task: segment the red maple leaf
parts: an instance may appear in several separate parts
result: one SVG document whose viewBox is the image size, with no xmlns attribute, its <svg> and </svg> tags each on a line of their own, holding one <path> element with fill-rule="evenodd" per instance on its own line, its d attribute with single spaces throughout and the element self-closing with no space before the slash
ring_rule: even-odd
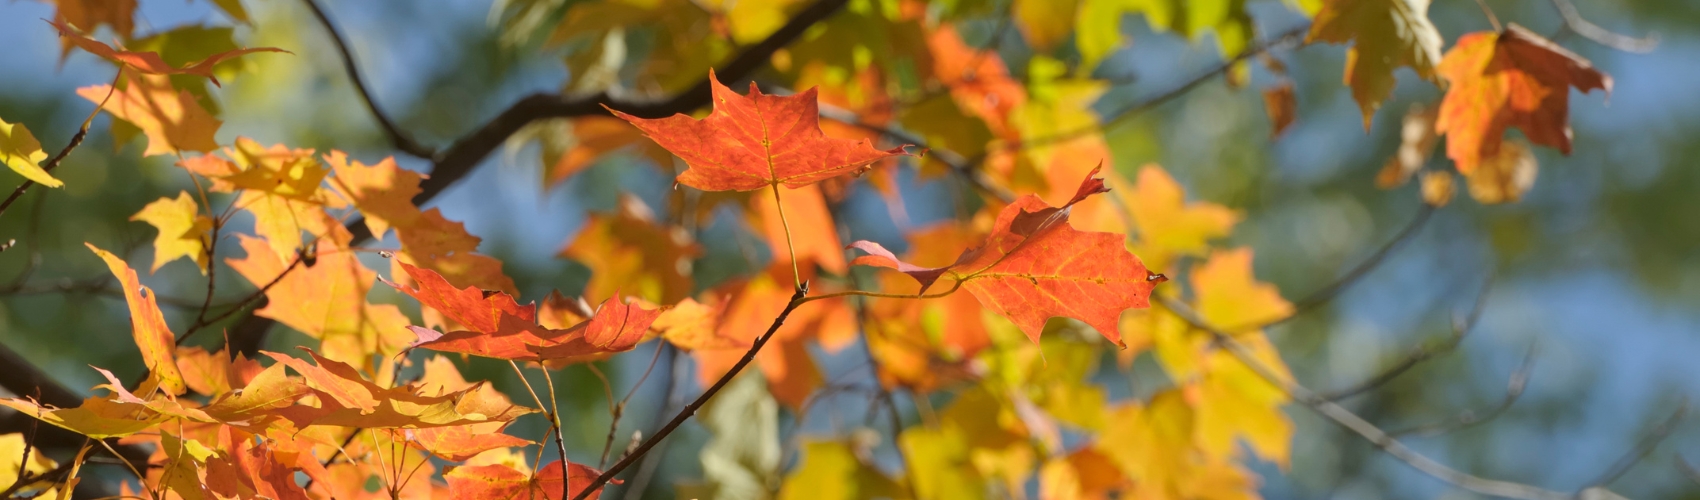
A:
<svg viewBox="0 0 1700 500">
<path fill-rule="evenodd" d="M 1109 191 L 1094 168 L 1067 203 L 1055 208 L 1034 195 L 1026 195 L 1001 211 L 985 244 L 967 252 L 952 265 L 941 268 L 924 268 L 903 263 L 873 242 L 858 242 L 852 245 L 874 254 L 856 259 L 856 263 L 892 268 L 909 274 L 926 286 L 941 275 L 950 275 L 981 302 L 1016 323 L 1036 343 L 1048 318 L 1067 317 L 1086 322 L 1109 340 L 1125 347 L 1116 326 L 1120 315 L 1127 308 L 1148 308 L 1151 289 L 1166 277 L 1150 273 L 1140 260 L 1125 249 L 1125 235 L 1076 230 L 1067 223 L 1070 207 L 1095 194 Z"/>
<path fill-rule="evenodd" d="M 780 184 L 796 188 L 841 175 L 862 172 L 873 162 L 888 157 L 907 154 L 902 147 L 882 151 L 874 148 L 870 141 L 828 138 L 820 129 L 817 90 L 812 88 L 792 96 L 764 95 L 752 81 L 749 96 L 739 95 L 720 83 L 711 69 L 709 79 L 712 84 L 714 110 L 709 116 L 700 120 L 681 114 L 659 119 L 643 119 L 610 109 L 612 113 L 636 126 L 658 144 L 685 160 L 689 168 L 677 177 L 680 183 L 706 191 L 750 191 Z"/>
</svg>

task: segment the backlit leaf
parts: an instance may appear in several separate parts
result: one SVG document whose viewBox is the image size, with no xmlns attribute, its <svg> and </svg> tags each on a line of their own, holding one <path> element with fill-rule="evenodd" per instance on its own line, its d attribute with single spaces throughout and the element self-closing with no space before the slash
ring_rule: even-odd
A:
<svg viewBox="0 0 1700 500">
<path fill-rule="evenodd" d="M 1517 126 L 1532 143 L 1554 147 L 1566 154 L 1570 154 L 1572 133 L 1568 121 L 1570 86 L 1586 92 L 1596 89 L 1611 92 L 1612 79 L 1592 66 L 1588 61 L 1521 26 L 1510 23 L 1502 33 L 1480 32 L 1463 35 L 1436 68 L 1450 83 L 1441 105 L 1436 130 L 1447 137 L 1447 155 L 1455 161 L 1460 172 L 1469 176 L 1480 164 L 1498 156 L 1506 128 Z"/>
<path fill-rule="evenodd" d="M 199 212 L 199 206 L 186 191 L 181 191 L 177 199 L 161 198 L 145 206 L 142 210 L 131 217 L 131 221 L 143 221 L 155 227 L 158 232 L 154 242 L 155 251 L 154 262 L 151 272 L 155 272 L 166 263 L 181 257 L 190 257 L 205 275 L 209 258 L 203 238 L 212 228 L 212 219 Z"/>
<path fill-rule="evenodd" d="M 156 296 L 152 289 L 140 284 L 137 274 L 119 257 L 85 242 L 87 247 L 103 260 L 122 286 L 131 319 L 133 341 L 142 353 L 142 358 L 150 373 L 150 377 L 171 394 L 183 394 L 187 389 L 174 357 L 176 338 L 165 321 L 159 309 Z"/>
<path fill-rule="evenodd" d="M 11 123 L 0 120 L 0 160 L 9 168 L 31 181 L 51 187 L 60 187 L 64 184 L 40 167 L 39 163 L 49 157 L 40 144 L 24 125 Z"/>
<path fill-rule="evenodd" d="M 1391 94 L 1395 83 L 1394 70 L 1402 66 L 1410 67 L 1422 78 L 1437 82 L 1436 66 L 1441 60 L 1442 37 L 1426 16 L 1430 0 L 1327 0 L 1317 13 L 1305 42 L 1326 41 L 1336 43 L 1354 43 L 1348 54 L 1343 83 L 1349 86 L 1362 112 L 1364 125 L 1367 131 L 1374 113 Z"/>
<path fill-rule="evenodd" d="M 902 147 L 883 151 L 874 149 L 870 142 L 827 138 L 820 129 L 816 89 L 810 89 L 793 96 L 764 95 L 752 84 L 749 96 L 737 94 L 723 84 L 710 72 L 715 105 L 712 114 L 700 120 L 682 114 L 660 119 L 642 119 L 614 110 L 615 115 L 630 122 L 663 147 L 684 159 L 690 167 L 677 178 L 683 184 L 707 191 L 749 191 L 780 184 L 796 188 L 841 175 L 862 172 L 871 162 L 905 153 Z"/>
</svg>

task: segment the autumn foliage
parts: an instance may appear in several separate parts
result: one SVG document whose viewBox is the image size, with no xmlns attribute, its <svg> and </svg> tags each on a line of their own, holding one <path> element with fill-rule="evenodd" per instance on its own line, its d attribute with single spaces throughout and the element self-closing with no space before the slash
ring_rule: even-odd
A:
<svg viewBox="0 0 1700 500">
<path fill-rule="evenodd" d="M 625 194 L 610 213 L 594 213 L 558 253 L 590 268 L 584 289 L 526 294 L 452 212 L 422 206 L 438 189 L 394 159 L 298 148 L 246 136 L 219 140 L 220 120 L 202 98 L 233 77 L 228 61 L 293 56 L 279 47 L 236 47 L 191 60 L 95 39 L 100 25 L 131 41 L 130 12 L 95 18 L 64 3 L 49 26 L 72 48 L 111 62 L 113 81 L 69 90 L 111 118 L 112 135 L 139 136 L 145 156 L 163 156 L 196 186 L 135 208 L 133 220 L 154 228 L 153 261 L 143 264 L 89 243 L 92 253 L 54 258 L 104 263 L 121 286 L 132 328 L 128 335 L 148 372 L 120 374 L 92 367 L 107 383 L 79 406 L 54 406 L 26 396 L 0 404 L 89 440 L 70 461 L 27 450 L 22 434 L 0 434 L 0 487 L 17 496 L 66 494 L 79 484 L 78 462 L 118 445 L 146 450 L 125 493 L 150 498 L 595 498 L 656 441 L 695 414 L 713 437 L 703 457 L 744 456 L 754 466 L 680 490 L 680 495 L 753 498 L 724 477 L 743 477 L 782 498 L 1027 498 L 1252 498 L 1258 494 L 1254 462 L 1291 463 L 1295 381 L 1263 328 L 1300 312 L 1276 287 L 1259 280 L 1252 249 L 1225 243 L 1245 213 L 1193 196 L 1160 165 L 1115 164 L 1096 101 L 1109 89 L 1091 70 L 1122 46 L 1121 15 L 1140 14 L 1155 28 L 1194 38 L 1211 32 L 1228 61 L 1219 74 L 1241 86 L 1258 43 L 1243 2 L 1015 1 L 1008 12 L 949 2 L 856 2 L 783 40 L 757 76 L 712 65 L 774 35 L 805 2 L 585 1 L 566 6 L 547 44 L 579 47 L 567 61 L 573 75 L 598 75 L 612 28 L 659 25 L 640 70 L 670 94 L 704 81 L 707 104 L 663 113 L 610 100 L 567 119 L 543 143 L 546 184 L 573 179 L 608 156 L 639 158 L 660 168 L 675 194 L 663 208 Z M 1423 199 L 1436 207 L 1450 200 L 1454 170 L 1480 203 L 1513 202 L 1533 186 L 1532 144 L 1570 153 L 1569 89 L 1611 91 L 1611 79 L 1577 55 L 1519 25 L 1465 35 L 1447 48 L 1419 0 L 1327 0 L 1299 9 L 1313 19 L 1303 40 L 1351 45 L 1342 76 L 1368 127 L 1392 94 L 1398 67 L 1444 89 L 1443 98 L 1403 117 L 1405 143 L 1377 181 L 1390 189 L 1421 173 Z M 534 388 L 526 377 L 603 364 L 648 344 L 685 353 L 704 392 L 657 435 L 607 441 L 601 462 L 567 457 L 554 387 Z M 805 414 L 832 385 L 819 357 L 862 353 L 895 420 L 883 436 L 901 458 L 896 469 L 871 457 L 878 440 L 802 439 L 795 464 L 757 453 L 762 414 Z M 841 205 L 858 190 L 870 190 L 901 213 L 907 168 L 923 180 L 957 175 L 963 203 L 954 219 L 897 227 L 898 239 L 850 241 Z M 180 261 L 210 277 L 235 273 L 252 293 L 225 315 L 202 306 L 192 323 L 168 323 L 146 275 Z M 742 273 L 714 281 L 701 280 L 702 228 L 727 213 L 758 251 Z M 243 353 L 223 345 L 233 318 L 252 314 L 316 340 L 295 352 Z M 0 122 L 0 159 L 28 182 L 59 188 L 49 156 L 23 124 Z M 1092 379 L 1101 358 L 1126 371 L 1140 355 L 1152 358 L 1171 382 L 1148 397 L 1115 399 Z M 1036 53 L 1023 69 L 963 35 L 968 19 L 1012 15 L 1015 37 Z M 507 393 L 460 373 L 470 357 L 509 364 L 526 390 Z M 1295 121 L 1291 82 L 1266 91 L 1276 134 Z M 943 404 L 918 423 L 896 416 L 899 396 Z M 504 431 L 521 417 L 548 420 L 545 435 L 519 436 Z M 1441 138 L 1453 171 L 1428 166 Z M 247 20 L 238 1 L 219 1 L 232 18 Z M 547 9 L 521 0 L 509 17 Z"/>
</svg>

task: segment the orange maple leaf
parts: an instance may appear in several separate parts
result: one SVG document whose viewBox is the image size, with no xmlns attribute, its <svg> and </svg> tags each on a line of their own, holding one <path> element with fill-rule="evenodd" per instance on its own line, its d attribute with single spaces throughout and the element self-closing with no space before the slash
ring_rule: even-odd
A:
<svg viewBox="0 0 1700 500">
<path fill-rule="evenodd" d="M 83 35 L 70 26 L 61 21 L 49 21 L 66 41 L 90 53 L 117 63 L 128 69 L 139 73 L 155 75 L 188 74 L 200 76 L 207 78 L 216 85 L 221 85 L 213 73 L 214 66 L 227 59 L 257 52 L 272 52 L 291 53 L 288 51 L 273 47 L 263 47 L 240 49 L 214 54 L 203 60 L 191 63 L 181 68 L 171 66 L 156 52 L 125 51 Z"/>
<path fill-rule="evenodd" d="M 681 114 L 659 119 L 643 119 L 610 109 L 617 116 L 631 123 L 664 148 L 685 160 L 689 168 L 677 177 L 680 183 L 706 191 L 750 191 L 780 184 L 795 188 L 845 174 L 861 172 L 878 159 L 907 154 L 902 146 L 888 150 L 876 150 L 869 141 L 828 138 L 820 129 L 817 90 L 812 88 L 792 96 L 764 95 L 752 81 L 749 96 L 739 95 L 721 83 L 710 70 L 709 80 L 712 84 L 714 110 L 709 116 L 700 120 Z"/>
<path fill-rule="evenodd" d="M 1592 66 L 1589 61 L 1516 24 L 1509 24 L 1502 33 L 1480 32 L 1463 35 L 1437 67 L 1438 72 L 1449 80 L 1450 85 L 1441 105 L 1436 131 L 1448 137 L 1447 153 L 1462 174 L 1470 174 L 1483 159 L 1497 156 L 1506 128 L 1514 126 L 1520 128 L 1531 142 L 1556 147 L 1566 154 L 1570 154 L 1572 133 L 1568 123 L 1569 86 L 1585 92 L 1598 88 L 1610 93 L 1612 79 Z"/>
<path fill-rule="evenodd" d="M 412 346 L 447 352 L 454 352 L 501 359 L 538 361 L 630 350 L 639 342 L 661 311 L 624 303 L 617 294 L 604 301 L 590 319 L 565 329 L 552 329 L 539 325 L 536 305 L 519 305 L 511 295 L 468 287 L 459 290 L 434 271 L 398 263 L 418 288 L 385 282 L 468 329 L 444 333 L 416 326 L 408 326 L 419 338 Z"/>
<path fill-rule="evenodd" d="M 1002 209 L 985 244 L 968 252 L 944 270 L 911 267 L 889 257 L 889 251 L 856 260 L 860 263 L 908 271 L 920 281 L 939 272 L 949 273 L 982 303 L 1015 322 L 1032 341 L 1037 342 L 1049 317 L 1068 317 L 1080 320 L 1095 328 L 1101 335 L 1125 348 L 1116 326 L 1121 313 L 1128 308 L 1147 308 L 1152 287 L 1167 278 L 1149 272 L 1139 259 L 1125 249 L 1123 234 L 1079 231 L 1068 225 L 1069 208 L 1090 196 L 1108 191 L 1096 168 L 1091 171 L 1068 203 L 1054 208 L 1031 194 Z M 857 242 L 859 248 L 878 248 L 875 242 Z"/>
<path fill-rule="evenodd" d="M 117 118 L 129 122 L 142 131 L 149 141 L 144 156 L 185 151 L 208 152 L 218 147 L 213 137 L 223 123 L 204 109 L 189 92 L 173 88 L 165 75 L 137 75 L 126 79 L 128 85 L 115 91 L 111 85 L 96 85 L 77 89 L 78 95 L 95 103 Z"/>
<path fill-rule="evenodd" d="M 151 377 L 157 380 L 162 388 L 174 394 L 183 394 L 187 388 L 174 358 L 176 337 L 166 323 L 157 303 L 157 298 L 153 290 L 140 284 L 137 273 L 120 258 L 89 243 L 85 243 L 87 247 L 103 260 L 120 282 L 129 308 L 133 332 L 133 340 L 140 350 Z"/>
</svg>

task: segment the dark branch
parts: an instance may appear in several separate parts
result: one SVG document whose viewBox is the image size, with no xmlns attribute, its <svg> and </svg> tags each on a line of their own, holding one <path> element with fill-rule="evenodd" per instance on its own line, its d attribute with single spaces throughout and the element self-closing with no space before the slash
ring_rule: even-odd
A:
<svg viewBox="0 0 1700 500">
<path fill-rule="evenodd" d="M 302 0 L 329 34 L 340 55 L 345 70 L 366 106 L 392 144 L 399 150 L 413 156 L 429 159 L 435 154 L 434 150 L 418 142 L 392 121 L 378 106 L 361 74 L 345 39 L 336 28 L 322 8 L 313 0 Z"/>
<path fill-rule="evenodd" d="M 616 99 L 604 93 L 573 99 L 559 94 L 538 93 L 522 99 L 448 147 L 432 156 L 433 164 L 429 177 L 421 183 L 421 192 L 412 199 L 416 205 L 424 205 L 470 173 L 509 137 L 530 123 L 544 119 L 608 115 L 607 109 L 614 109 L 639 117 L 656 118 L 689 112 L 711 103 L 711 83 L 705 78 L 689 89 L 667 100 L 641 102 Z M 807 29 L 841 9 L 849 0 L 818 0 L 796 14 L 792 19 L 761 42 L 750 46 L 718 69 L 715 74 L 724 82 L 744 79 L 767 63 L 773 54 L 800 36 Z M 252 356 L 273 324 L 270 320 L 250 315 L 240 320 L 230 332 L 231 341 L 242 349 L 231 349 Z M 358 245 L 372 238 L 369 228 L 358 217 L 344 225 L 353 236 L 351 244 Z"/>
<path fill-rule="evenodd" d="M 573 500 L 583 500 L 595 492 L 620 472 L 640 459 L 659 442 L 664 439 L 698 411 L 705 404 L 747 366 L 752 362 L 761 349 L 782 325 L 791 312 L 803 303 L 803 299 L 807 296 L 808 288 L 806 282 L 796 288 L 793 295 L 782 311 L 778 314 L 769 327 L 753 344 L 743 357 L 726 373 L 694 400 L 686 406 L 652 436 L 580 490 Z"/>
</svg>

